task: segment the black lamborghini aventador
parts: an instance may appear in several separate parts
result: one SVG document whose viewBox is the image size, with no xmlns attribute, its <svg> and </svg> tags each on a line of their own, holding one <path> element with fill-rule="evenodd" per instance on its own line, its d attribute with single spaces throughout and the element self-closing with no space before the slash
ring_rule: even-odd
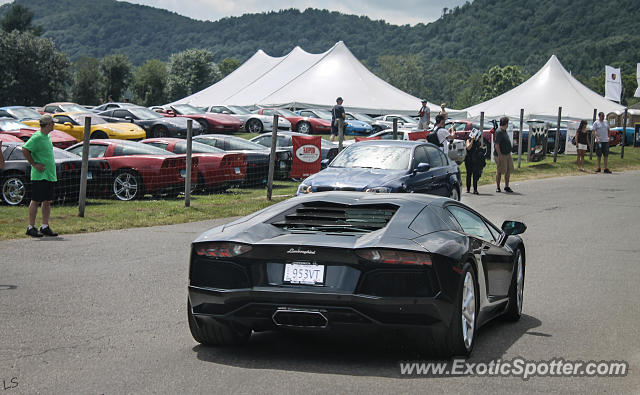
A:
<svg viewBox="0 0 640 395">
<path fill-rule="evenodd" d="M 247 342 L 252 332 L 284 328 L 292 330 L 375 329 L 397 329 L 415 336 L 416 347 L 440 356 L 469 355 L 474 345 L 474 334 L 479 326 L 500 315 L 516 321 L 521 316 L 525 268 L 525 245 L 519 236 L 527 227 L 521 222 L 505 221 L 500 229 L 471 208 L 457 201 L 437 196 L 418 194 L 379 194 L 355 192 L 328 192 L 309 194 L 290 199 L 204 233 L 192 243 L 189 274 L 188 321 L 194 340 L 206 345 L 233 345 Z"/>
</svg>

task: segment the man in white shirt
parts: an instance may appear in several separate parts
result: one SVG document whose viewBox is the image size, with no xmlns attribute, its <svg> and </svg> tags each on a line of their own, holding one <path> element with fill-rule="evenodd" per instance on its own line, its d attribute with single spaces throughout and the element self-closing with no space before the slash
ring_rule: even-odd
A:
<svg viewBox="0 0 640 395">
<path fill-rule="evenodd" d="M 446 118 L 440 114 L 435 117 L 436 124 L 433 130 L 437 133 L 439 143 L 444 153 L 448 156 L 448 146 L 449 140 L 454 140 L 454 135 L 453 130 L 447 130 L 444 126 Z"/>
<path fill-rule="evenodd" d="M 600 111 L 598 115 L 599 119 L 593 123 L 592 129 L 595 136 L 596 151 L 598 166 L 595 172 L 601 172 L 601 157 L 604 156 L 604 173 L 611 173 L 608 167 L 609 143 L 609 137 L 610 127 L 608 122 L 604 118 L 604 113 Z"/>
</svg>

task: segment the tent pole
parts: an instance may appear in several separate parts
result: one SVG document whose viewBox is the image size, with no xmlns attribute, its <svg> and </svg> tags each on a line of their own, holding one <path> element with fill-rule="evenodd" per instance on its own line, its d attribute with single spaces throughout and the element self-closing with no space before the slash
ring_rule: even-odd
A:
<svg viewBox="0 0 640 395">
<path fill-rule="evenodd" d="M 594 131 L 592 129 L 590 141 L 591 141 L 590 147 L 590 151 L 589 156 L 590 162 L 593 158 L 593 153 L 594 149 L 595 139 Z M 592 122 L 592 124 L 595 123 L 597 114 L 597 109 L 594 108 Z"/>
<path fill-rule="evenodd" d="M 623 126 L 621 136 L 621 159 L 624 159 L 624 149 L 626 142 L 626 128 L 627 122 L 628 108 L 625 108 L 624 116 L 623 121 Z"/>
<path fill-rule="evenodd" d="M 520 123 L 518 141 L 518 168 L 522 167 L 521 166 L 522 145 L 523 133 L 524 110 L 524 109 L 520 109 Z"/>
<path fill-rule="evenodd" d="M 562 113 L 562 107 L 558 107 L 558 112 L 557 127 L 556 129 L 554 145 L 554 153 L 553 162 L 556 163 L 557 161 L 557 156 L 559 144 L 560 129 L 560 125 Z"/>
</svg>

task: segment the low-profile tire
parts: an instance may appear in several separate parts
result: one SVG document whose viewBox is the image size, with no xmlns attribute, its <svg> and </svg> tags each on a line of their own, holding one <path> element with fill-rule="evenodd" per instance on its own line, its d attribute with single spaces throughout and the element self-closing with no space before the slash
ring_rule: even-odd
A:
<svg viewBox="0 0 640 395">
<path fill-rule="evenodd" d="M 461 197 L 460 196 L 460 192 L 458 187 L 457 186 L 453 186 L 449 195 L 449 198 L 453 200 L 460 201 Z"/>
<path fill-rule="evenodd" d="M 523 296 L 525 273 L 525 264 L 521 249 L 516 249 L 515 264 L 516 265 L 509 290 L 509 299 L 507 309 L 504 316 L 506 320 L 515 322 L 519 320 L 522 314 Z"/>
<path fill-rule="evenodd" d="M 209 346 L 239 346 L 247 343 L 251 335 L 251 330 L 244 328 L 235 328 L 230 325 L 219 320 L 200 320 L 194 317 L 189 300 L 187 304 L 188 323 L 192 336 L 198 343 Z"/>
<path fill-rule="evenodd" d="M 198 119 L 196 120 L 202 127 L 202 133 L 200 134 L 204 134 L 210 131 L 209 129 L 210 129 L 208 124 L 206 120 L 202 119 Z"/>
<path fill-rule="evenodd" d="M 478 289 L 476 281 L 476 273 L 473 267 L 470 263 L 466 263 L 463 267 L 459 282 L 458 293 L 455 300 L 454 313 L 449 330 L 448 338 L 445 342 L 449 351 L 449 356 L 457 356 L 468 357 L 472 351 L 475 341 L 478 306 Z"/>
<path fill-rule="evenodd" d="M 296 126 L 296 132 L 304 134 L 311 134 L 312 132 L 312 127 L 310 123 L 305 121 L 300 121 Z"/>
<path fill-rule="evenodd" d="M 95 131 L 90 135 L 90 139 L 108 139 L 108 135 L 105 132 L 101 131 Z"/>
<path fill-rule="evenodd" d="M 153 128 L 153 133 L 152 133 L 154 138 L 159 138 L 168 137 L 169 135 L 168 129 L 166 127 L 162 126 L 157 126 Z"/>
<path fill-rule="evenodd" d="M 259 134 L 263 132 L 263 125 L 261 121 L 257 119 L 253 118 L 255 119 L 249 119 L 246 124 L 245 126 L 246 132 Z"/>
<path fill-rule="evenodd" d="M 115 175 L 112 182 L 112 191 L 117 199 L 124 201 L 128 201 L 141 198 L 144 194 L 144 187 L 140 177 L 134 170 L 122 170 Z"/>
<path fill-rule="evenodd" d="M 8 174 L 2 181 L 2 198 L 5 203 L 9 205 L 15 206 L 26 203 L 28 199 L 28 193 L 26 179 L 24 175 L 14 174 Z"/>
</svg>

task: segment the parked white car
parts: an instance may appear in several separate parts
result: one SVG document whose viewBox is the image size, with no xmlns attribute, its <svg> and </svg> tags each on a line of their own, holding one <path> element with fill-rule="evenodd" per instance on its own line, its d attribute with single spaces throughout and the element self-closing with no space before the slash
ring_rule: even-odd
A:
<svg viewBox="0 0 640 395">
<path fill-rule="evenodd" d="M 403 127 L 401 128 L 416 129 L 418 126 L 418 122 L 411 117 L 399 114 L 388 114 L 386 115 L 379 116 L 373 119 L 378 120 L 383 122 L 392 128 L 394 119 L 397 119 L 398 128 Z"/>
<path fill-rule="evenodd" d="M 273 130 L 273 117 L 259 114 L 253 113 L 244 107 L 236 105 L 213 105 L 205 107 L 205 111 L 213 113 L 226 114 L 230 115 L 242 121 L 243 125 L 242 127 L 246 132 L 259 134 L 265 131 L 269 132 Z M 280 117 L 278 121 L 278 131 L 291 131 L 291 123 L 286 118 Z"/>
</svg>

